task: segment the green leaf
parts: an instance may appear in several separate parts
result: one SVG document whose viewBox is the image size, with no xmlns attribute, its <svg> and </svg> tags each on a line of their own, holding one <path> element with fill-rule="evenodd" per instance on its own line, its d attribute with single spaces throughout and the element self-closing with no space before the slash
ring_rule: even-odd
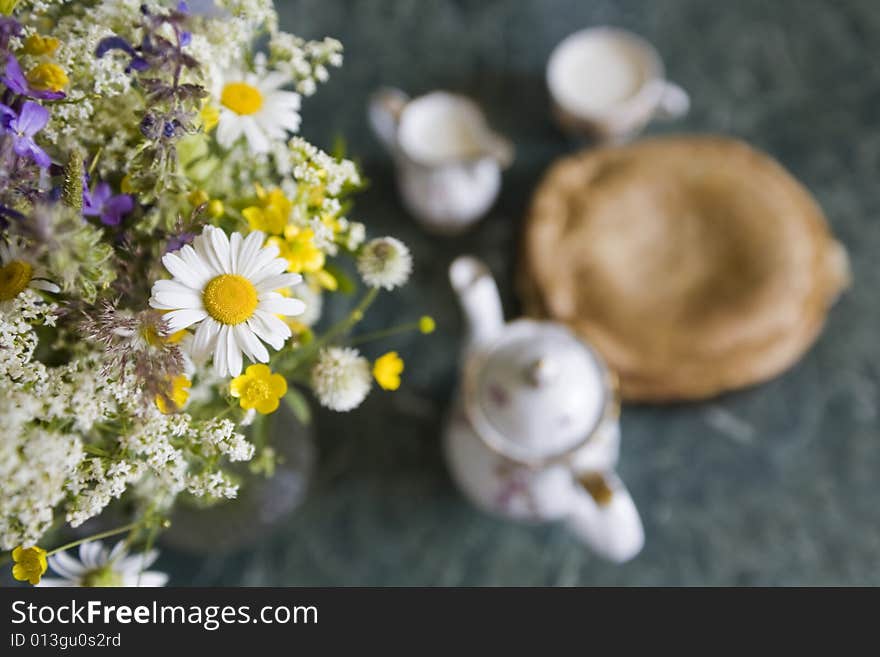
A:
<svg viewBox="0 0 880 657">
<path fill-rule="evenodd" d="M 290 388 L 284 399 L 290 409 L 296 418 L 304 425 L 309 425 L 311 422 L 311 409 L 306 399 L 303 394 L 294 388 Z"/>
<path fill-rule="evenodd" d="M 12 14 L 19 0 L 0 0 L 0 14 L 8 16 Z"/>
<path fill-rule="evenodd" d="M 334 139 L 332 149 L 331 155 L 338 160 L 346 159 L 347 147 L 346 138 L 341 134 L 337 134 Z"/>
</svg>

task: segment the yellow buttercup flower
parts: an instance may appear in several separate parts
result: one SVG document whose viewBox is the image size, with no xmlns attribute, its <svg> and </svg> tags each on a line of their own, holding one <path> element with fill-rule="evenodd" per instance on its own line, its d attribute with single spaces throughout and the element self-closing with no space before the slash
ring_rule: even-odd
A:
<svg viewBox="0 0 880 657">
<path fill-rule="evenodd" d="M 279 401 L 287 392 L 287 383 L 283 376 L 277 373 L 273 374 L 268 366 L 263 364 L 255 364 L 248 367 L 243 374 L 234 378 L 230 383 L 230 393 L 233 397 L 238 398 L 241 408 L 245 410 L 255 409 L 262 414 L 268 414 L 274 412 L 279 407 Z"/>
<path fill-rule="evenodd" d="M 322 289 L 327 290 L 332 292 L 337 290 L 339 287 L 339 282 L 334 276 L 325 269 L 320 270 L 310 274 L 309 277 L 310 281 L 317 284 Z"/>
<path fill-rule="evenodd" d="M 166 344 L 178 344 L 188 333 L 186 329 L 182 329 L 165 337 L 164 340 Z"/>
<path fill-rule="evenodd" d="M 225 207 L 222 201 L 218 199 L 213 199 L 208 202 L 207 211 L 209 216 L 215 219 L 221 218 L 225 213 Z"/>
<path fill-rule="evenodd" d="M 284 321 L 291 330 L 292 334 L 297 337 L 301 334 L 305 332 L 310 330 L 308 326 L 302 322 L 294 318 L 283 318 L 282 321 Z"/>
<path fill-rule="evenodd" d="M 279 235 L 285 231 L 292 208 L 292 203 L 280 189 L 276 188 L 267 193 L 261 185 L 256 185 L 258 205 L 245 208 L 242 213 L 252 230 L 258 230 L 272 234 Z"/>
<path fill-rule="evenodd" d="M 19 581 L 27 581 L 36 586 L 40 581 L 42 576 L 47 570 L 47 552 L 38 546 L 23 547 L 19 546 L 14 549 L 12 553 L 14 564 L 12 570 L 13 577 Z"/>
<path fill-rule="evenodd" d="M 24 54 L 36 56 L 47 55 L 51 55 L 56 51 L 60 44 L 58 39 L 37 34 L 33 34 L 25 39 L 21 52 Z"/>
<path fill-rule="evenodd" d="M 157 408 L 164 414 L 172 414 L 182 409 L 188 400 L 191 386 L 191 382 L 185 375 L 177 375 L 171 381 L 171 390 L 168 395 L 157 395 L 155 401 Z"/>
<path fill-rule="evenodd" d="M 376 360 L 373 366 L 373 375 L 380 387 L 386 390 L 397 390 L 401 383 L 401 374 L 404 369 L 404 362 L 399 356 L 397 352 L 393 351 L 382 356 Z"/>
<path fill-rule="evenodd" d="M 187 199 L 191 205 L 195 208 L 204 204 L 208 215 L 213 218 L 217 219 L 223 216 L 225 212 L 225 207 L 222 201 L 218 199 L 211 199 L 205 190 L 197 189 L 189 193 Z"/>
<path fill-rule="evenodd" d="M 208 203 L 210 199 L 209 195 L 204 190 L 200 189 L 196 189 L 188 194 L 187 199 L 190 204 L 195 207 Z"/>
<path fill-rule="evenodd" d="M 286 259 L 288 263 L 288 271 L 294 273 L 316 273 L 323 269 L 325 262 L 325 255 L 314 243 L 314 231 L 310 229 L 304 229 L 289 224 L 284 230 L 284 239 L 276 237 L 269 238 L 268 243 L 276 245 L 279 249 L 279 257 Z"/>
<path fill-rule="evenodd" d="M 185 328 L 167 336 L 160 335 L 153 325 L 148 325 L 142 332 L 144 340 L 151 346 L 156 347 L 160 347 L 166 344 L 178 344 L 188 333 Z"/>
<path fill-rule="evenodd" d="M 199 115 L 203 128 L 206 133 L 211 132 L 216 127 L 219 122 L 220 114 L 219 108 L 207 102 L 200 111 Z"/>
<path fill-rule="evenodd" d="M 45 62 L 34 66 L 26 75 L 29 84 L 36 90 L 58 92 L 68 85 L 69 79 L 64 70 L 59 66 L 53 63 Z"/>
<path fill-rule="evenodd" d="M 424 315 L 419 320 L 419 331 L 423 334 L 429 334 L 433 333 L 436 328 L 436 323 L 434 319 L 430 316 Z"/>
</svg>

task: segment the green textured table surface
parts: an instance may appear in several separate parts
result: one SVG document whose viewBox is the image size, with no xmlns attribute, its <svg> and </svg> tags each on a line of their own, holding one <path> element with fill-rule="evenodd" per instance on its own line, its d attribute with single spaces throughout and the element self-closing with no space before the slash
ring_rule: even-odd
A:
<svg viewBox="0 0 880 657">
<path fill-rule="evenodd" d="M 323 147 L 342 134 L 373 184 L 357 201 L 355 216 L 367 222 L 372 235 L 392 233 L 412 246 L 418 267 L 409 287 L 380 301 L 370 321 L 380 325 L 429 312 L 439 319 L 438 333 L 392 342 L 406 360 L 405 386 L 395 394 L 376 392 L 354 414 L 317 414 L 319 464 L 308 500 L 272 538 L 234 556 L 195 558 L 166 551 L 160 563 L 179 585 L 635 585 L 880 584 L 880 436 L 878 414 L 880 299 L 880 131 L 876 130 L 880 94 L 880 6 L 873 0 L 846 2 L 741 0 L 737 2 L 569 0 L 439 0 L 363 1 L 300 0 L 280 3 L 283 26 L 306 37 L 336 36 L 346 44 L 346 64 L 316 96 L 305 101 L 304 134 Z M 442 460 L 440 428 L 455 381 L 462 323 L 445 278 L 453 256 L 468 250 L 486 259 L 498 277 L 509 315 L 518 310 L 511 286 L 519 228 L 530 193 L 548 163 L 575 148 L 550 124 L 542 69 L 554 44 L 576 28 L 610 23 L 633 29 L 655 43 L 667 62 L 668 75 L 692 93 L 692 111 L 686 120 L 650 130 L 715 132 L 739 136 L 776 156 L 814 192 L 852 258 L 855 286 L 834 308 L 822 338 L 798 366 L 777 381 L 705 404 L 624 408 L 621 470 L 643 515 L 647 543 L 642 555 L 627 565 L 613 566 L 594 557 L 559 527 L 525 527 L 490 518 L 470 507 L 454 488 Z M 413 224 L 397 201 L 390 164 L 367 129 L 364 108 L 369 93 L 380 85 L 395 85 L 415 94 L 442 87 L 472 95 L 485 106 L 493 124 L 517 142 L 517 161 L 505 177 L 501 200 L 474 233 L 455 239 L 430 238 Z"/>
</svg>

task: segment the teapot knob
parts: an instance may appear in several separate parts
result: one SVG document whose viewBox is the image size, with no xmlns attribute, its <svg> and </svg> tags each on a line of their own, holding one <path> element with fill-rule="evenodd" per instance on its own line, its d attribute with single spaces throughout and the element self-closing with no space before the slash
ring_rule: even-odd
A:
<svg viewBox="0 0 880 657">
<path fill-rule="evenodd" d="M 536 360 L 530 367 L 528 371 L 528 378 L 531 384 L 536 387 L 541 387 L 551 383 L 559 376 L 559 365 L 554 359 L 547 357 L 543 357 Z"/>
</svg>

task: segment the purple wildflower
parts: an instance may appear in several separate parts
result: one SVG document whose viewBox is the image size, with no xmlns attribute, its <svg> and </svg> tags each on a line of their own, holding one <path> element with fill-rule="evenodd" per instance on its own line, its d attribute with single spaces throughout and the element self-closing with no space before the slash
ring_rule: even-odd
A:
<svg viewBox="0 0 880 657">
<path fill-rule="evenodd" d="M 0 15 L 0 51 L 7 52 L 10 50 L 10 42 L 13 37 L 18 36 L 21 32 L 21 26 L 16 20 L 10 17 Z"/>
<path fill-rule="evenodd" d="M 140 72 L 146 71 L 150 66 L 146 59 L 140 56 L 132 45 L 128 41 L 121 37 L 114 35 L 101 40 L 98 45 L 95 53 L 96 57 L 100 59 L 109 52 L 117 50 L 122 51 L 130 57 L 129 65 L 125 68 L 128 74 L 133 70 Z"/>
<path fill-rule="evenodd" d="M 5 69 L 5 75 L 1 78 L 5 85 L 16 94 L 36 99 L 55 100 L 65 97 L 65 93 L 61 91 L 56 91 L 44 90 L 46 91 L 35 90 L 31 88 L 23 72 L 17 59 L 11 54 L 9 54 Z"/>
<path fill-rule="evenodd" d="M 8 106 L 0 104 L 0 132 L 11 135 L 13 140 L 13 150 L 18 156 L 32 159 L 41 168 L 45 169 L 50 166 L 51 161 L 47 153 L 37 145 L 33 138 L 46 124 L 49 118 L 49 110 L 36 103 L 26 100 L 19 115 Z"/>
<path fill-rule="evenodd" d="M 184 245 L 191 244 L 197 234 L 190 232 L 182 232 L 178 234 L 170 236 L 164 252 L 169 253 L 180 250 Z"/>
<path fill-rule="evenodd" d="M 115 226 L 120 224 L 122 217 L 133 209 L 133 201 L 131 196 L 125 194 L 113 195 L 110 185 L 106 181 L 98 184 L 91 193 L 86 187 L 83 194 L 83 215 L 100 217 L 102 224 Z"/>
</svg>

